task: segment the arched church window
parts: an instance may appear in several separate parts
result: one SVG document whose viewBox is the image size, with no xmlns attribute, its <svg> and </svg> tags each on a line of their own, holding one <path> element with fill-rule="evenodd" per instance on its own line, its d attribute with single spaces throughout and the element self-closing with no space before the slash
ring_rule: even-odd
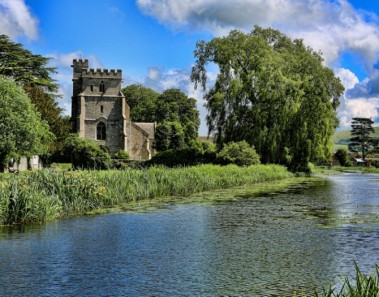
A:
<svg viewBox="0 0 379 297">
<path fill-rule="evenodd" d="M 97 140 L 106 140 L 106 125 L 102 122 L 100 122 L 97 126 Z"/>
</svg>

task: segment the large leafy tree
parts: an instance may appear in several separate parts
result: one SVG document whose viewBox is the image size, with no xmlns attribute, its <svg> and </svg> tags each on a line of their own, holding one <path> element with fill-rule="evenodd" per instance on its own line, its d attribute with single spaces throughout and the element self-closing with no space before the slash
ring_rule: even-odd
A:
<svg viewBox="0 0 379 297">
<path fill-rule="evenodd" d="M 325 159 L 331 154 L 332 146 L 331 137 L 338 123 L 335 110 L 339 104 L 339 98 L 344 89 L 339 79 L 335 77 L 332 70 L 324 66 L 322 55 L 305 46 L 300 39 L 292 40 L 277 30 L 255 27 L 253 31 L 247 34 L 234 30 L 227 37 L 215 38 L 208 42 L 198 41 L 195 52 L 196 63 L 192 70 L 191 80 L 200 85 L 206 90 L 205 98 L 208 111 L 207 122 L 210 134 L 215 134 L 217 144 L 221 147 L 228 142 L 245 140 L 256 148 L 264 163 L 280 163 L 288 165 L 294 170 L 304 170 L 309 162 Z M 220 69 L 214 86 L 207 89 L 207 71 L 206 67 L 208 63 L 216 64 Z"/>
<path fill-rule="evenodd" d="M 12 42 L 7 35 L 0 35 L 0 74 L 14 79 L 15 81 L 23 86 L 31 101 L 35 106 L 41 115 L 42 119 L 46 121 L 50 127 L 51 131 L 56 135 L 56 141 L 49 147 L 50 155 L 62 149 L 63 140 L 68 136 L 71 128 L 68 118 L 62 115 L 62 109 L 58 107 L 58 102 L 54 99 L 60 96 L 57 93 L 59 86 L 51 76 L 55 72 L 55 68 L 48 66 L 49 59 L 40 55 L 34 54 L 28 50 L 24 49 L 21 44 Z"/>
<path fill-rule="evenodd" d="M 46 122 L 41 119 L 40 115 L 36 110 L 22 87 L 16 84 L 14 80 L 0 75 L 0 129 L 1 133 L 0 138 L 0 167 L 4 166 L 11 156 L 17 157 L 23 155 L 30 156 L 36 154 L 43 155 L 47 153 L 49 145 L 54 139 L 54 135 L 50 131 Z"/>
<path fill-rule="evenodd" d="M 51 154 L 55 154 L 53 158 L 57 157 L 63 150 L 63 144 L 65 140 L 68 136 L 71 130 L 70 116 L 62 116 L 63 110 L 59 107 L 57 102 L 48 94 L 42 89 L 44 88 L 31 84 L 23 86 L 26 92 L 39 113 L 41 114 L 41 118 L 45 120 L 48 124 L 52 133 L 56 136 L 56 141 L 52 143 L 49 150 Z"/>
<path fill-rule="evenodd" d="M 197 138 L 197 132 L 200 124 L 199 113 L 196 107 L 196 100 L 189 97 L 178 89 L 169 89 L 160 94 L 149 88 L 139 85 L 132 85 L 125 87 L 122 91 L 131 109 L 131 117 L 133 121 L 140 122 L 158 122 L 156 134 L 157 150 L 163 150 L 188 146 L 191 142 Z"/>
<path fill-rule="evenodd" d="M 167 89 L 157 98 L 156 119 L 157 123 L 162 123 L 166 121 L 171 122 L 177 122 L 176 126 L 180 126 L 182 127 L 184 134 L 184 145 L 189 145 L 191 141 L 197 139 L 197 132 L 200 124 L 199 113 L 196 107 L 196 100 L 193 98 L 189 98 L 188 96 L 178 89 Z M 182 129 L 179 127 L 177 129 Z"/>
<path fill-rule="evenodd" d="M 131 113 L 130 114 L 133 121 L 138 122 L 152 122 L 156 121 L 155 114 L 156 107 L 157 101 L 158 93 L 151 89 L 139 84 L 132 84 L 122 89 L 122 92 L 125 96 L 127 102 L 131 109 Z"/>
<path fill-rule="evenodd" d="M 352 126 L 351 135 L 354 136 L 350 139 L 349 148 L 352 151 L 361 152 L 363 160 L 365 160 L 366 155 L 374 151 L 375 149 L 376 141 L 369 135 L 376 132 L 373 127 L 374 122 L 369 118 L 356 117 L 352 119 L 351 128 Z"/>
<path fill-rule="evenodd" d="M 7 35 L 0 35 L 0 74 L 13 78 L 16 82 L 20 82 L 24 84 L 33 84 L 44 88 L 51 92 L 58 92 L 58 86 L 51 77 L 51 74 L 55 72 L 55 68 L 49 67 L 47 65 L 49 60 L 50 59 L 33 53 L 23 48 L 21 44 L 12 42 Z"/>
</svg>

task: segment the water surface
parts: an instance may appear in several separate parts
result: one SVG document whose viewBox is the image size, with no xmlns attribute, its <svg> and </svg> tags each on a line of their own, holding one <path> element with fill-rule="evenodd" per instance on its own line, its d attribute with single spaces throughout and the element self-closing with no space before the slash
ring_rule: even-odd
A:
<svg viewBox="0 0 379 297">
<path fill-rule="evenodd" d="M 164 209 L 146 213 L 121 213 L 77 218 L 57 221 L 45 225 L 25 227 L 20 230 L 2 228 L 0 235 L 0 296 L 292 296 L 295 289 L 309 291 L 337 281 L 339 273 L 352 274 L 355 260 L 364 272 L 371 272 L 374 264 L 379 263 L 379 175 L 348 174 L 329 177 L 300 186 L 294 186 L 282 191 L 258 195 L 250 193 L 249 189 L 216 192 L 211 195 L 229 196 L 235 200 L 211 205 L 192 204 L 182 205 L 166 205 Z"/>
</svg>

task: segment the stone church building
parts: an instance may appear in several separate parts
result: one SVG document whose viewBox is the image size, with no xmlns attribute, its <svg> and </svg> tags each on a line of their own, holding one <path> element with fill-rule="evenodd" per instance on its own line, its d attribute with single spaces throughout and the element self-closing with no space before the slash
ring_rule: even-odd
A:
<svg viewBox="0 0 379 297">
<path fill-rule="evenodd" d="M 92 140 L 109 151 L 110 155 L 114 156 L 118 151 L 123 150 L 127 152 L 132 160 L 145 160 L 150 159 L 155 152 L 154 145 L 155 123 L 140 123 L 132 122 L 130 115 L 130 108 L 126 102 L 125 97 L 121 92 L 122 70 L 92 69 L 88 69 L 88 60 L 79 60 L 73 59 L 73 85 L 72 108 L 72 118 L 74 129 L 79 136 Z"/>
</svg>

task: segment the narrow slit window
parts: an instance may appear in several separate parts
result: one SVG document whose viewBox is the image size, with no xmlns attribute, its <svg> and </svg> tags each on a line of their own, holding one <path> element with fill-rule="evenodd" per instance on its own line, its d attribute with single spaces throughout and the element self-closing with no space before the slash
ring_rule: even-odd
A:
<svg viewBox="0 0 379 297">
<path fill-rule="evenodd" d="M 91 85 L 90 84 L 90 89 L 92 93 L 93 91 L 93 87 L 95 86 Z"/>
<path fill-rule="evenodd" d="M 97 140 L 106 140 L 106 127 L 104 123 L 102 122 L 100 122 L 97 126 Z"/>
<path fill-rule="evenodd" d="M 100 112 L 103 113 L 104 111 L 104 106 L 102 104 L 100 107 Z"/>
<path fill-rule="evenodd" d="M 105 92 L 105 86 L 102 80 L 99 87 L 99 91 L 103 93 Z"/>
</svg>

